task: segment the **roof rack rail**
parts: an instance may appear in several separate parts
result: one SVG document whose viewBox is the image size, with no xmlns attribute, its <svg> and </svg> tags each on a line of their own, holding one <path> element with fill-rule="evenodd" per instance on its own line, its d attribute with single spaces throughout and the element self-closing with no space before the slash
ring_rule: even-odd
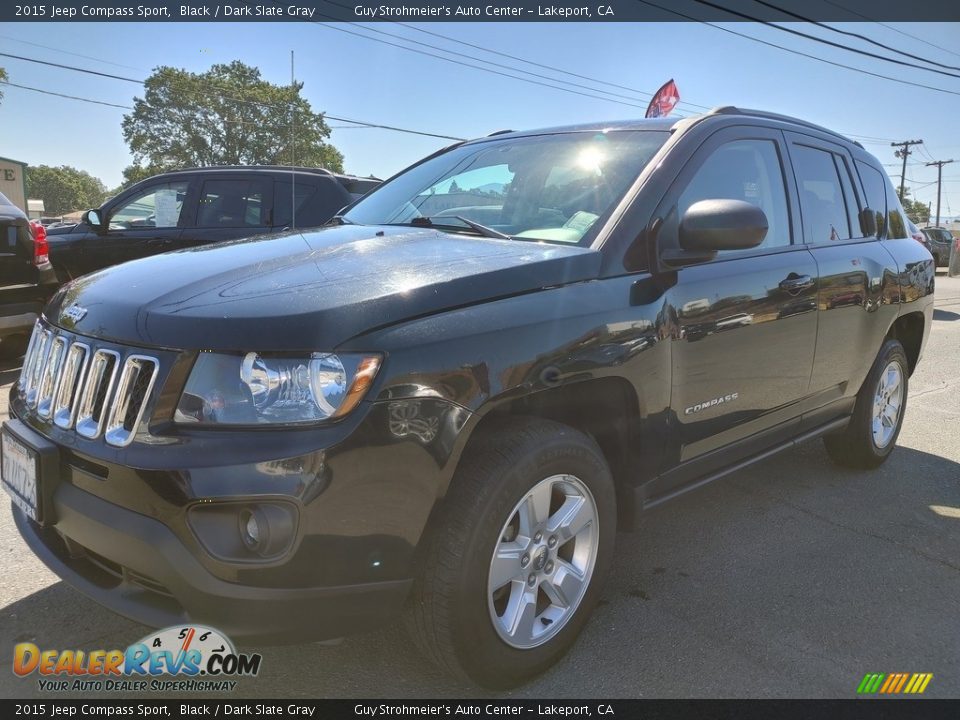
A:
<svg viewBox="0 0 960 720">
<path fill-rule="evenodd" d="M 706 115 L 741 115 L 751 117 L 757 117 L 783 121 L 820 131 L 853 143 L 862 148 L 863 146 L 858 142 L 854 141 L 838 132 L 805 120 L 782 114 L 759 110 L 741 108 L 731 105 L 715 107 L 706 113 Z"/>
<path fill-rule="evenodd" d="M 484 137 L 491 137 L 499 135 L 515 132 L 511 129 L 502 129 L 490 133 Z"/>
<path fill-rule="evenodd" d="M 170 173 L 191 172 L 213 170 L 249 170 L 253 169 L 260 170 L 294 171 L 311 173 L 330 176 L 337 175 L 337 174 L 325 168 L 316 167 L 296 166 L 268 164 L 254 164 L 250 165 L 213 165 L 198 167 L 180 168 L 168 171 L 162 174 Z"/>
</svg>

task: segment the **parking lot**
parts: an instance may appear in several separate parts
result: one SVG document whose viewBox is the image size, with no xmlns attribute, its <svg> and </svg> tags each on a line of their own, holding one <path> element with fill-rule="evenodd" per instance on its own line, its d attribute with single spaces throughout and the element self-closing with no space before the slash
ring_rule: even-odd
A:
<svg viewBox="0 0 960 720">
<path fill-rule="evenodd" d="M 641 531 L 619 536 L 618 555 L 601 605 L 568 658 L 537 681 L 507 696 L 560 698 L 611 697 L 851 697 L 866 672 L 933 672 L 927 696 L 960 697 L 960 281 L 938 273 L 934 322 L 924 358 L 911 381 L 906 419 L 896 452 L 878 472 L 859 472 L 835 469 L 818 441 L 780 455 L 650 512 Z M 254 649 L 264 654 L 260 677 L 240 681 L 237 697 L 458 697 L 483 695 L 477 689 L 452 682 L 419 656 L 398 628 L 347 639 L 337 646 L 310 645 Z M 111 614 L 61 582 L 36 559 L 17 535 L 9 510 L 0 512 L 0 550 L 5 556 L 0 613 L 2 652 L 10 653 L 14 642 L 29 640 L 44 648 L 119 649 L 145 635 L 146 628 Z M 0 671 L 0 696 L 38 696 L 36 679 L 22 680 Z M 6 415 L 6 394 L 20 369 L 0 369 L 1 414 Z"/>
</svg>

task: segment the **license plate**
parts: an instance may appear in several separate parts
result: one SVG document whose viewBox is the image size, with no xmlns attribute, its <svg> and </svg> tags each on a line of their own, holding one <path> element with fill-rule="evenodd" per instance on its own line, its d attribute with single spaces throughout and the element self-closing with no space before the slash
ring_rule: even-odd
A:
<svg viewBox="0 0 960 720">
<path fill-rule="evenodd" d="M 38 453 L 4 430 L 0 436 L 0 451 L 2 451 L 2 461 L 0 465 L 4 490 L 10 495 L 15 505 L 34 521 L 39 519 L 39 497 L 37 481 Z"/>
</svg>

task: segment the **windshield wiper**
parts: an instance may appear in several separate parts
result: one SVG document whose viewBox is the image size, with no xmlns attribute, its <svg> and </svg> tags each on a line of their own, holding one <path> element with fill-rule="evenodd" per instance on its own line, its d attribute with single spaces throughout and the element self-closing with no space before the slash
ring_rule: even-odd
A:
<svg viewBox="0 0 960 720">
<path fill-rule="evenodd" d="M 455 216 L 443 216 L 437 219 L 452 218 L 458 220 L 482 236 L 490 238 L 512 240 L 511 236 L 492 228 L 488 227 L 464 217 L 459 215 Z M 424 227 L 451 227 L 451 226 L 436 222 L 428 216 L 422 216 L 411 219 L 409 225 Z"/>
</svg>

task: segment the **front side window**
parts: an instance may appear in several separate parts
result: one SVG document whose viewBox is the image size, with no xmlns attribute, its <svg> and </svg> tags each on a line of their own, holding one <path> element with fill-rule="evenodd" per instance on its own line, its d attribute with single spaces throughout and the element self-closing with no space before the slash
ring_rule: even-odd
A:
<svg viewBox="0 0 960 720">
<path fill-rule="evenodd" d="M 345 221 L 369 225 L 406 225 L 438 227 L 448 231 L 475 234 L 479 231 L 466 220 L 515 239 L 585 245 L 590 243 L 601 225 L 599 219 L 610 213 L 642 170 L 670 135 L 661 131 L 611 131 L 607 132 L 579 132 L 492 140 L 462 145 L 414 167 L 370 193 L 346 213 Z"/>
<path fill-rule="evenodd" d="M 198 227 L 254 227 L 263 225 L 262 215 L 263 211 L 262 193 L 253 181 L 239 179 L 235 180 L 210 180 L 205 182 L 201 196 L 197 223 Z"/>
<path fill-rule="evenodd" d="M 804 231 L 807 243 L 824 243 L 853 238 L 850 219 L 844 198 L 843 188 L 833 153 L 815 148 L 794 144 L 792 151 L 800 199 Z"/>
<path fill-rule="evenodd" d="M 728 142 L 717 149 L 705 160 L 679 198 L 678 211 L 681 218 L 690 206 L 701 200 L 722 199 L 742 200 L 757 206 L 763 210 L 768 222 L 768 231 L 760 248 L 767 248 L 791 245 L 791 238 L 787 200 L 781 162 L 775 141 L 759 139 L 747 139 Z M 741 254 L 750 251 L 737 250 L 733 251 L 722 251 L 719 255 Z"/>
<path fill-rule="evenodd" d="M 110 216 L 110 229 L 177 228 L 188 187 L 187 181 L 179 181 L 150 186 L 127 201 Z"/>
</svg>

